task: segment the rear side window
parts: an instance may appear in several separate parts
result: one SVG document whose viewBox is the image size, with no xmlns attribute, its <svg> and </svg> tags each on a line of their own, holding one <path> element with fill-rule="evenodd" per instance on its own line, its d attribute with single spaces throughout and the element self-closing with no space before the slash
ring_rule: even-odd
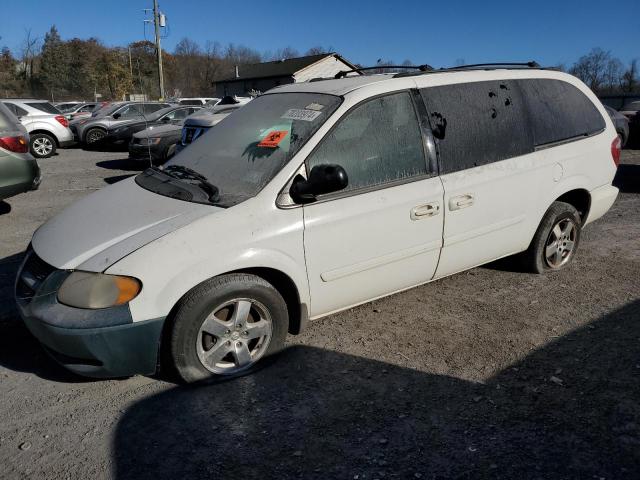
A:
<svg viewBox="0 0 640 480">
<path fill-rule="evenodd" d="M 605 126 L 605 121 L 595 105 L 578 89 L 569 83 L 560 80 L 550 79 L 528 79 L 517 81 L 521 88 L 530 117 L 533 138 L 535 146 L 541 146 L 574 138 L 593 134 L 603 130 Z"/>
<path fill-rule="evenodd" d="M 5 102 L 4 104 L 8 107 L 7 108 L 18 117 L 24 116 L 28 114 L 28 112 L 20 107 L 12 103 Z"/>
<path fill-rule="evenodd" d="M 356 107 L 345 115 L 307 160 L 308 170 L 319 164 L 338 164 L 344 168 L 348 176 L 348 191 L 377 186 L 427 174 L 422 138 L 413 104 L 408 92 L 403 92 L 372 99 Z"/>
<path fill-rule="evenodd" d="M 145 114 L 147 114 L 155 112 L 159 110 L 170 106 L 169 104 L 161 103 L 163 104 L 155 103 L 153 104 L 143 104 L 141 107 Z"/>
<path fill-rule="evenodd" d="M 179 103 L 182 105 L 201 105 L 204 103 L 200 100 L 181 100 Z"/>
<path fill-rule="evenodd" d="M 427 107 L 431 125 L 437 140 L 441 163 L 441 173 L 450 173 L 533 152 L 533 144 L 523 99 L 517 84 L 512 81 L 485 81 L 470 83 L 448 85 L 421 89 L 421 94 Z"/>
<path fill-rule="evenodd" d="M 30 103 L 26 103 L 26 105 L 46 113 L 54 114 L 58 114 L 61 113 L 58 109 L 49 103 L 47 102 L 28 102 Z"/>
</svg>

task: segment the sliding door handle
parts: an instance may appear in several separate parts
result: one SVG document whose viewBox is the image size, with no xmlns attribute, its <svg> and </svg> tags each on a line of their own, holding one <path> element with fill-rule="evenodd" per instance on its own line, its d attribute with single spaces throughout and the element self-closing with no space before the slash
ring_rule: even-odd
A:
<svg viewBox="0 0 640 480">
<path fill-rule="evenodd" d="M 449 203 L 449 210 L 457 210 L 465 208 L 474 205 L 474 196 L 471 194 L 465 194 L 450 198 Z"/>
</svg>

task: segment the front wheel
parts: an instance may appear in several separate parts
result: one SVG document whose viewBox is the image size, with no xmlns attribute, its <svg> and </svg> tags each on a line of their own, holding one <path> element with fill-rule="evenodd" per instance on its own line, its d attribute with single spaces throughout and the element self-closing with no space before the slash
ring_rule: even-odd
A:
<svg viewBox="0 0 640 480">
<path fill-rule="evenodd" d="M 106 135 L 106 133 L 103 129 L 97 128 L 93 128 L 88 131 L 85 138 L 86 140 L 86 144 L 92 144 L 98 142 L 103 139 Z"/>
<path fill-rule="evenodd" d="M 37 158 L 47 158 L 55 154 L 56 150 L 56 143 L 55 139 L 51 136 L 43 133 L 38 133 L 30 136 L 30 150 L 33 156 Z"/>
<path fill-rule="evenodd" d="M 252 275 L 239 273 L 220 276 L 203 283 L 187 294 L 180 302 L 167 330 L 169 337 L 164 362 L 182 381 L 189 383 L 217 376 L 236 376 L 254 369 L 259 362 L 263 363 L 269 357 L 282 349 L 288 329 L 288 314 L 285 301 L 276 289 L 262 278 Z"/>
<path fill-rule="evenodd" d="M 536 232 L 529 248 L 524 254 L 525 267 L 535 273 L 544 273 L 550 271 L 557 271 L 565 268 L 574 257 L 580 241 L 581 225 L 581 218 L 574 206 L 564 202 L 554 202 L 545 214 Z"/>
</svg>

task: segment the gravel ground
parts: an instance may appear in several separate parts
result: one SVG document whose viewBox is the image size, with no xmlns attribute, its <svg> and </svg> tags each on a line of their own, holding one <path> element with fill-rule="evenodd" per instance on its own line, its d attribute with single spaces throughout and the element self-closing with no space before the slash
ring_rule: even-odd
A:
<svg viewBox="0 0 640 480">
<path fill-rule="evenodd" d="M 289 338 L 289 347 L 275 363 L 250 376 L 227 382 L 183 388 L 156 378 L 140 377 L 109 381 L 93 381 L 74 376 L 52 363 L 21 323 L 13 307 L 12 284 L 23 251 L 36 227 L 68 204 L 92 191 L 137 172 L 117 153 L 84 152 L 73 148 L 41 163 L 45 179 L 39 191 L 21 195 L 0 204 L 0 390 L 0 478 L 96 479 L 101 478 L 328 478 L 360 480 L 394 478 L 638 478 L 640 454 L 640 151 L 625 151 L 616 182 L 623 190 L 610 213 L 584 230 L 579 253 L 570 267 L 556 275 L 542 276 L 518 273 L 509 261 L 500 261 L 314 322 L 303 335 Z"/>
</svg>

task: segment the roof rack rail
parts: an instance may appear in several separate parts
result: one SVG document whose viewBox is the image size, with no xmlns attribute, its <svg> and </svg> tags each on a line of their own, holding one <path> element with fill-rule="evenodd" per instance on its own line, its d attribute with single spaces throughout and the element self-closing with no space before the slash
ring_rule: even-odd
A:
<svg viewBox="0 0 640 480">
<path fill-rule="evenodd" d="M 543 69 L 536 61 L 530 61 L 528 62 L 507 62 L 485 63 L 462 65 L 453 67 L 434 69 L 424 73 L 456 72 L 456 71 L 488 69 L 498 69 L 502 68 L 511 69 L 531 68 L 536 69 Z M 394 78 L 399 77 L 411 76 L 420 74 L 421 73 L 407 72 L 400 72 L 395 75 Z"/>
<path fill-rule="evenodd" d="M 350 70 L 342 70 L 335 74 L 334 78 L 338 79 L 346 77 L 350 73 L 357 72 L 362 73 L 363 71 L 383 69 L 389 69 L 393 68 L 398 69 L 415 69 L 423 72 L 428 71 L 435 70 L 431 66 L 427 64 L 413 66 L 415 65 L 380 65 L 376 66 L 368 67 L 355 68 Z"/>
<path fill-rule="evenodd" d="M 527 62 L 505 62 L 487 63 L 483 63 L 463 65 L 447 68 L 441 70 L 450 70 L 469 69 L 487 67 L 519 67 L 538 68 L 542 68 L 537 62 L 533 61 Z"/>
</svg>

